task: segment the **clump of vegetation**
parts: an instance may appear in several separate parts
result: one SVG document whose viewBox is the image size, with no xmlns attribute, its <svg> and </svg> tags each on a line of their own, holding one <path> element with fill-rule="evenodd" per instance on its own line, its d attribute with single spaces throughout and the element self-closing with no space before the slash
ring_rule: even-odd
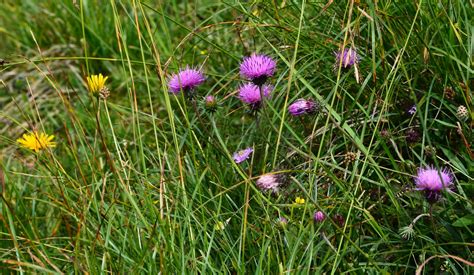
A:
<svg viewBox="0 0 474 275">
<path fill-rule="evenodd" d="M 472 5 L 467 1 L 321 1 L 214 1 L 208 0 L 186 1 L 22 1 L 4 0 L 0 5 L 1 60 L 0 113 L 1 148 L 0 265 L 4 270 L 49 273 L 253 273 L 472 273 L 474 151 L 472 147 L 474 119 L 472 85 Z"/>
</svg>

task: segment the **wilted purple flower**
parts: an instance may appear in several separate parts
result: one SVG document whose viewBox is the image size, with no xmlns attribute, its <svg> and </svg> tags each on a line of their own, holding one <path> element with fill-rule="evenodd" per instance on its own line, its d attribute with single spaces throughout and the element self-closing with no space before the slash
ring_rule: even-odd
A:
<svg viewBox="0 0 474 275">
<path fill-rule="evenodd" d="M 436 202 L 441 196 L 441 191 L 444 190 L 449 191 L 453 184 L 453 178 L 450 172 L 445 168 L 441 170 L 436 169 L 432 166 L 428 166 L 424 168 L 419 168 L 415 180 L 416 190 L 424 191 L 426 197 L 428 201 L 432 202 Z"/>
<path fill-rule="evenodd" d="M 255 150 L 251 147 L 244 149 L 234 153 L 233 156 L 233 160 L 238 164 L 244 161 L 249 158 L 250 154 Z"/>
<path fill-rule="evenodd" d="M 325 217 L 324 213 L 321 211 L 316 211 L 314 214 L 313 218 L 315 222 L 320 222 L 324 221 Z"/>
<path fill-rule="evenodd" d="M 288 110 L 291 115 L 296 116 L 307 114 L 314 112 L 316 109 L 316 103 L 311 100 L 307 100 L 302 98 L 297 100 L 293 103 L 289 105 Z"/>
<path fill-rule="evenodd" d="M 262 98 L 261 99 L 261 94 L 260 87 L 251 83 L 246 83 L 239 88 L 239 99 L 243 102 L 250 105 L 252 109 L 258 109 L 260 106 Z M 270 94 L 273 88 L 272 86 L 264 85 L 265 86 L 261 87 L 262 91 L 264 97 L 268 97 Z"/>
<path fill-rule="evenodd" d="M 267 78 L 271 77 L 274 73 L 276 68 L 276 63 L 271 57 L 261 54 L 254 53 L 250 56 L 244 58 L 240 66 L 240 74 L 244 77 L 252 81 L 256 85 L 261 86 L 266 82 Z"/>
<path fill-rule="evenodd" d="M 406 131 L 406 138 L 407 142 L 412 143 L 416 143 L 420 138 L 420 133 L 415 129 L 411 128 Z"/>
<path fill-rule="evenodd" d="M 173 74 L 170 78 L 168 85 L 171 93 L 176 94 L 183 90 L 185 93 L 192 90 L 203 83 L 205 81 L 205 77 L 203 73 L 199 70 L 191 68 L 188 65 L 185 70 L 180 70 L 177 74 Z"/>
<path fill-rule="evenodd" d="M 343 70 L 344 69 L 348 69 L 359 62 L 359 57 L 355 49 L 349 48 L 344 48 L 343 50 L 336 52 L 335 53 L 336 60 L 334 66 L 334 70 L 336 70 L 341 66 Z"/>
<path fill-rule="evenodd" d="M 406 112 L 410 115 L 414 115 L 416 113 L 417 109 L 416 105 L 414 105 Z"/>
<path fill-rule="evenodd" d="M 260 176 L 256 183 L 257 187 L 258 187 L 263 191 L 268 191 L 270 190 L 275 193 L 279 191 L 279 186 L 282 184 L 278 176 L 273 174 L 265 174 L 261 176 Z"/>
</svg>

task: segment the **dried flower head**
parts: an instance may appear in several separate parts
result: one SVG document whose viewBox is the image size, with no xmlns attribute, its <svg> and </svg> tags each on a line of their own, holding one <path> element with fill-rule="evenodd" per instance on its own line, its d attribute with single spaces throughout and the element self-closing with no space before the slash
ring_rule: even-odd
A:
<svg viewBox="0 0 474 275">
<path fill-rule="evenodd" d="M 314 221 L 318 223 L 323 222 L 325 220 L 325 216 L 323 212 L 321 211 L 316 211 L 313 216 Z"/>
<path fill-rule="evenodd" d="M 453 178 L 450 172 L 445 168 L 439 170 L 431 166 L 428 166 L 424 168 L 419 168 L 415 180 L 416 190 L 424 191 L 426 197 L 428 201 L 432 202 L 436 202 L 441 196 L 441 192 L 444 190 L 449 191 L 453 184 Z"/>
<path fill-rule="evenodd" d="M 271 191 L 274 193 L 278 192 L 279 188 L 282 184 L 279 176 L 272 174 L 267 173 L 259 177 L 259 178 L 256 183 L 257 187 L 258 187 L 263 191 Z"/>
<path fill-rule="evenodd" d="M 248 104 L 251 108 L 251 109 L 256 110 L 260 108 L 262 99 L 261 97 L 261 93 L 262 93 L 264 97 L 269 97 L 270 93 L 272 92 L 273 88 L 272 86 L 264 85 L 264 86 L 260 88 L 260 87 L 251 83 L 246 83 L 239 88 L 239 99 L 244 103 Z"/>
<path fill-rule="evenodd" d="M 288 110 L 291 115 L 296 116 L 313 113 L 317 108 L 317 104 L 311 100 L 307 100 L 302 98 L 297 100 L 293 103 L 289 105 Z"/>
<path fill-rule="evenodd" d="M 42 132 L 41 132 L 33 131 L 35 132 L 24 134 L 23 134 L 22 138 L 17 139 L 17 141 L 20 145 L 21 147 L 32 150 L 36 152 L 38 152 L 49 147 L 55 147 L 56 143 L 52 141 L 54 139 L 54 135 L 48 135 Z"/>
<path fill-rule="evenodd" d="M 276 63 L 271 57 L 261 54 L 256 54 L 254 53 L 250 56 L 244 58 L 240 66 L 240 73 L 243 77 L 248 79 L 252 81 L 256 85 L 260 86 L 264 84 L 268 78 L 272 76 L 276 69 Z"/>
<path fill-rule="evenodd" d="M 457 108 L 456 116 L 459 120 L 464 121 L 468 118 L 469 113 L 467 108 L 465 106 L 461 105 Z"/>
<path fill-rule="evenodd" d="M 359 62 L 359 57 L 355 49 L 349 48 L 344 48 L 344 49 L 337 52 L 335 52 L 335 58 L 336 60 L 334 66 L 334 70 L 337 70 L 340 65 L 342 69 L 348 69 Z"/>
<path fill-rule="evenodd" d="M 88 89 L 91 94 L 95 96 L 98 96 L 102 94 L 108 94 L 109 91 L 105 85 L 106 80 L 107 82 L 108 76 L 105 77 L 101 74 L 98 75 L 95 75 L 87 76 Z"/>
<path fill-rule="evenodd" d="M 381 137 L 385 139 L 386 139 L 390 138 L 391 134 L 389 130 L 387 129 L 382 129 L 380 132 Z"/>
<path fill-rule="evenodd" d="M 170 78 L 168 84 L 170 92 L 174 94 L 178 94 L 181 90 L 190 96 L 191 96 L 190 92 L 203 83 L 206 79 L 204 75 L 201 71 L 197 69 L 191 68 L 188 65 L 185 70 L 180 70 L 177 74 L 173 74 Z"/>
<path fill-rule="evenodd" d="M 344 156 L 344 163 L 349 164 L 354 162 L 357 158 L 357 154 L 354 152 L 347 152 Z"/>
<path fill-rule="evenodd" d="M 420 137 L 421 137 L 419 131 L 415 129 L 411 128 L 406 131 L 406 141 L 409 143 L 415 143 L 419 141 Z"/>
<path fill-rule="evenodd" d="M 234 153 L 233 156 L 233 160 L 238 164 L 246 160 L 247 160 L 254 150 L 252 147 L 251 147 L 244 149 Z"/>
<path fill-rule="evenodd" d="M 455 90 L 451 87 L 445 87 L 444 90 L 444 94 L 446 98 L 450 100 L 454 99 L 454 98 L 456 94 Z"/>
</svg>

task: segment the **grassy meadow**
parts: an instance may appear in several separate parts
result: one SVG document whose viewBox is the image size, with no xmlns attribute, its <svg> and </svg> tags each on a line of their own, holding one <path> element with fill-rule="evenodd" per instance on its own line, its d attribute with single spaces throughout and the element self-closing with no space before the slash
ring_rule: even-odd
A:
<svg viewBox="0 0 474 275">
<path fill-rule="evenodd" d="M 473 31 L 474 5 L 468 0 L 201 0 L 22 0 L 2 0 L 0 6 L 0 270 L 6 274 L 55 273 L 124 274 L 474 274 L 474 174 Z M 274 88 L 269 96 L 264 98 L 261 84 L 258 105 L 245 104 L 239 92 L 249 80 L 242 76 L 241 62 L 254 53 L 263 54 L 276 61 L 276 68 L 265 82 Z M 170 92 L 170 80 L 188 66 L 203 74 L 206 80 L 191 91 Z M 295 116 L 290 106 L 303 97 L 316 105 L 310 112 Z M 349 67 L 337 57 L 345 49 L 353 50 L 358 56 Z M 109 78 L 94 92 L 87 78 L 99 74 Z M 235 161 L 235 153 L 246 148 L 254 149 L 243 162 Z M 263 175 L 278 188 L 262 189 Z M 434 191 L 426 184 L 450 182 Z M 423 178 L 423 168 L 435 172 Z M 34 136 L 45 133 L 43 144 Z"/>
</svg>

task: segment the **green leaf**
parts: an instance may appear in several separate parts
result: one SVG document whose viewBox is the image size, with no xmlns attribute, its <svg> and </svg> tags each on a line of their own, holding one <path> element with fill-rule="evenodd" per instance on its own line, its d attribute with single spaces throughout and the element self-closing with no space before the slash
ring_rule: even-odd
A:
<svg viewBox="0 0 474 275">
<path fill-rule="evenodd" d="M 474 214 L 470 214 L 460 218 L 451 225 L 458 227 L 463 227 L 468 226 L 474 224 Z"/>
</svg>

